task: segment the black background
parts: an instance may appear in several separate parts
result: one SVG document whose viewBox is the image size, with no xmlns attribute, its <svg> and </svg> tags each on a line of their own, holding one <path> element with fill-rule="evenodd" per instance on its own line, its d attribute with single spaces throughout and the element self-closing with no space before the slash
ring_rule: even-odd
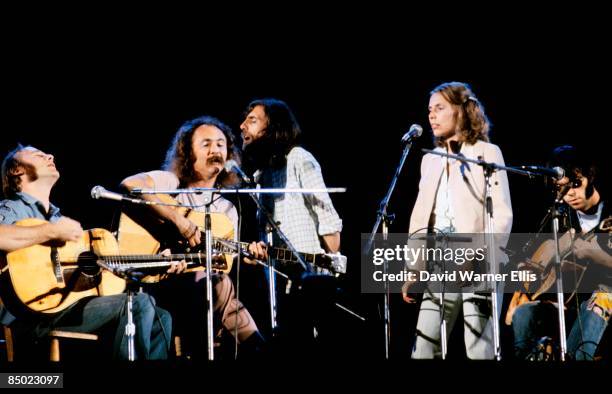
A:
<svg viewBox="0 0 612 394">
<path fill-rule="evenodd" d="M 360 341 L 362 353 L 381 357 L 382 335 L 378 298 L 359 295 L 359 266 L 360 234 L 370 232 L 379 202 L 387 188 L 401 152 L 400 139 L 413 122 L 423 125 L 426 132 L 416 144 L 406 163 L 389 208 L 397 217 L 390 231 L 406 232 L 419 178 L 420 148 L 432 148 L 427 118 L 428 91 L 440 83 L 455 80 L 469 83 L 484 106 L 493 125 L 490 137 L 501 148 L 507 165 L 542 164 L 553 147 L 566 143 L 584 146 L 607 168 L 610 103 L 609 61 L 604 58 L 605 31 L 597 19 L 578 29 L 568 18 L 556 23 L 552 14 L 521 13 L 498 37 L 489 34 L 493 22 L 484 17 L 481 24 L 466 20 L 446 24 L 450 31 L 436 32 L 437 24 L 427 26 L 419 38 L 408 29 L 410 18 L 392 17 L 387 23 L 377 11 L 359 22 L 342 12 L 305 12 L 307 22 L 295 22 L 300 11 L 292 9 L 290 17 L 263 23 L 260 15 L 240 16 L 230 22 L 217 21 L 213 11 L 189 16 L 162 18 L 165 10 L 160 6 L 155 13 L 84 11 L 79 18 L 46 18 L 44 12 L 26 16 L 23 24 L 4 28 L 4 62 L 1 73 L 0 151 L 5 154 L 19 142 L 53 153 L 62 175 L 52 194 L 52 201 L 86 228 L 109 227 L 115 204 L 90 199 L 89 190 L 97 184 L 114 191 L 124 176 L 159 168 L 174 133 L 183 121 L 205 114 L 219 117 L 237 131 L 247 103 L 255 98 L 276 97 L 289 103 L 304 131 L 304 145 L 320 162 L 327 185 L 349 188 L 347 194 L 332 196 L 343 222 L 342 251 L 350 258 L 343 303 L 369 319 L 367 324 L 344 322 Z M 549 195 L 542 182 L 510 175 L 515 232 L 533 231 L 547 207 Z M 394 299 L 394 353 L 407 358 L 416 310 Z M 251 294 L 255 318 L 265 327 L 264 295 L 243 280 L 243 300 Z M 537 26 L 545 14 L 555 26 L 525 30 Z M 264 280 L 255 273 L 247 271 L 247 280 Z"/>
</svg>

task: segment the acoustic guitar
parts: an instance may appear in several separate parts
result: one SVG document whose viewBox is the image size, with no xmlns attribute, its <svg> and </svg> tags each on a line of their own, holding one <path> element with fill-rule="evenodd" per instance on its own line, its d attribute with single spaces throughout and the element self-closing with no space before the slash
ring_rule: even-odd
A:
<svg viewBox="0 0 612 394">
<path fill-rule="evenodd" d="M 10 311 L 15 314 L 34 312 L 53 313 L 62 311 L 85 297 L 120 294 L 125 290 L 126 282 L 120 275 L 124 273 L 159 271 L 165 271 L 174 262 L 185 261 L 189 267 L 206 265 L 206 258 L 203 253 L 171 254 L 166 255 L 152 254 L 119 254 L 119 246 L 113 234 L 106 229 L 96 228 L 85 231 L 80 241 L 62 243 L 52 242 L 32 246 L 8 253 L 0 261 L 0 295 Z M 215 255 L 213 259 L 213 270 L 227 271 L 226 259 L 221 255 Z M 26 219 L 15 223 L 20 226 L 32 226 L 46 223 L 39 219 Z M 159 274 L 149 276 L 155 279 Z"/>
<path fill-rule="evenodd" d="M 514 292 L 513 296 L 510 302 L 505 319 L 505 323 L 509 326 L 512 322 L 512 318 L 516 308 L 525 303 L 536 301 L 542 294 L 550 290 L 556 282 L 557 276 L 557 271 L 555 267 L 555 250 L 556 246 L 553 240 L 548 239 L 539 246 L 530 259 L 519 265 L 519 268 L 530 270 L 537 274 L 538 282 L 534 284 L 527 282 L 523 283 L 524 290 Z M 604 220 L 596 227 L 585 234 L 574 234 L 568 231 L 559 238 L 561 265 L 562 274 L 571 273 L 576 280 L 576 284 L 579 285 L 587 269 L 587 265 L 584 265 L 565 260 L 572 254 L 574 238 L 578 236 L 588 242 L 596 242 L 597 230 L 601 232 L 612 232 L 612 216 Z M 574 289 L 573 293 L 568 297 L 566 302 L 570 300 L 578 289 Z"/>
<path fill-rule="evenodd" d="M 170 224 L 156 218 L 147 208 L 130 206 L 128 210 L 124 210 L 121 214 L 117 234 L 120 252 L 125 255 L 134 254 L 155 254 L 166 248 L 174 249 L 178 247 L 189 251 L 184 239 L 180 238 L 175 228 Z M 234 227 L 232 221 L 223 213 L 211 213 L 211 225 L 213 236 L 214 248 L 226 261 L 226 268 L 222 271 L 227 272 L 231 270 L 234 258 L 239 250 L 245 251 L 248 247 L 248 243 L 234 241 Z M 319 254 L 305 253 L 300 253 L 300 257 L 307 263 L 317 267 L 327 269 L 337 274 L 342 274 L 346 273 L 347 258 L 340 254 L 323 253 Z M 297 264 L 297 259 L 289 249 L 275 247 L 268 250 L 272 258 L 283 264 Z M 205 213 L 203 212 L 183 207 L 177 207 L 180 213 L 195 224 L 202 233 L 204 232 Z M 159 194 L 158 196 L 165 204 L 179 205 L 175 199 L 167 195 Z M 187 271 L 195 271 L 204 269 L 202 266 Z M 204 248 L 204 244 L 197 246 L 200 250 Z"/>
</svg>

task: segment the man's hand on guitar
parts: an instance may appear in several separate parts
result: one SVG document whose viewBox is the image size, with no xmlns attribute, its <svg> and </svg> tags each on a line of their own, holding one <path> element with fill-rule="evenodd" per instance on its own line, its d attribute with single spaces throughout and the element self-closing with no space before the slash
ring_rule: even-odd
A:
<svg viewBox="0 0 612 394">
<path fill-rule="evenodd" d="M 586 240 L 580 237 L 576 237 L 573 243 L 573 247 L 572 251 L 576 259 L 580 260 L 582 259 L 586 259 L 590 260 L 596 264 L 609 268 L 612 268 L 612 256 L 603 250 L 597 241 L 596 237 Z"/>
<path fill-rule="evenodd" d="M 66 242 L 71 241 L 75 242 L 80 240 L 83 234 L 83 230 L 79 222 L 76 221 L 67 217 L 61 217 L 58 221 L 49 224 L 51 237 L 52 239 L 61 241 Z"/>
<path fill-rule="evenodd" d="M 257 242 L 253 242 L 249 245 L 248 250 L 249 253 L 254 256 L 256 260 L 267 260 L 268 256 L 267 248 L 268 248 L 267 244 L 261 241 Z M 249 264 L 256 264 L 255 259 L 246 258 L 245 256 L 244 261 Z"/>
<path fill-rule="evenodd" d="M 187 269 L 187 264 L 185 260 L 178 262 L 172 262 L 169 269 L 165 273 L 172 274 L 179 274 L 183 272 Z M 169 256 L 171 255 L 171 251 L 170 249 L 166 249 L 159 253 L 163 256 Z"/>
<path fill-rule="evenodd" d="M 186 218 L 182 216 L 178 216 L 176 220 L 175 224 L 179 232 L 188 242 L 190 247 L 195 247 L 201 243 L 201 234 L 197 226 L 193 222 Z"/>
<path fill-rule="evenodd" d="M 600 249 L 597 242 L 590 242 L 585 240 L 580 237 L 577 237 L 574 239 L 572 252 L 577 259 L 592 259 L 597 249 Z"/>
</svg>

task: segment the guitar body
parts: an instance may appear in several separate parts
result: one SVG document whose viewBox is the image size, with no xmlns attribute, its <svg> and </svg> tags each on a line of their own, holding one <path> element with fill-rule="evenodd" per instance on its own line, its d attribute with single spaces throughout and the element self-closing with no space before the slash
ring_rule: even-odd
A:
<svg viewBox="0 0 612 394">
<path fill-rule="evenodd" d="M 526 266 L 536 272 L 541 280 L 536 289 L 531 289 L 528 281 L 525 285 L 526 290 L 532 292 L 531 301 L 536 300 L 539 296 L 548 291 L 555 285 L 557 278 L 557 272 L 555 268 L 555 252 L 556 246 L 554 240 L 545 240 L 538 248 L 526 264 Z M 560 256 L 562 262 L 560 271 L 564 274 L 571 274 L 580 276 L 579 283 L 586 269 L 585 267 L 566 260 L 571 252 L 572 246 L 572 233 L 566 232 L 559 238 Z M 590 234 L 586 237 L 593 238 L 594 234 Z"/>
<path fill-rule="evenodd" d="M 557 271 L 555 268 L 555 250 L 556 246 L 554 240 L 550 239 L 543 242 L 536 250 L 530 259 L 523 264 L 523 268 L 531 270 L 537 274 L 539 281 L 535 283 L 524 282 L 525 291 L 516 291 L 513 296 L 509 305 L 505 320 L 506 325 L 511 325 L 513 315 L 516 309 L 523 304 L 536 301 L 540 296 L 550 290 L 555 284 L 557 280 Z M 566 260 L 571 253 L 573 242 L 572 237 L 579 236 L 588 241 L 596 237 L 597 233 L 592 232 L 582 235 L 573 235 L 568 231 L 559 238 L 559 244 L 561 263 L 561 271 L 564 283 L 581 283 L 587 269 L 586 266 Z M 600 230 L 609 232 L 611 228 L 609 225 L 611 219 L 605 219 L 600 225 Z M 566 303 L 573 298 L 578 289 L 574 288 L 573 292 L 566 298 Z M 567 282 L 573 278 L 575 282 Z M 564 278 L 567 274 L 568 278 Z"/>
<path fill-rule="evenodd" d="M 104 229 L 93 229 L 84 232 L 82 239 L 77 242 L 68 242 L 64 244 L 48 244 L 30 246 L 7 254 L 2 262 L 2 282 L 3 298 L 12 312 L 24 307 L 31 312 L 54 313 L 62 311 L 84 297 L 120 294 L 124 291 L 126 285 L 124 280 L 97 266 L 97 256 L 108 254 L 116 254 L 118 250 L 117 242 L 111 233 Z M 26 219 L 15 223 L 21 226 L 32 226 L 46 223 L 39 219 Z M 8 305 L 10 299 L 18 301 L 21 305 Z M 5 294 L 8 290 L 12 294 Z"/>
<path fill-rule="evenodd" d="M 120 255 L 147 254 L 156 254 L 167 248 L 171 248 L 173 253 L 177 248 L 186 250 L 185 241 L 179 238 L 178 234 L 171 224 L 163 222 L 154 218 L 154 214 L 143 209 L 133 209 L 121 213 L 117 235 Z M 232 222 L 225 214 L 217 213 L 211 213 L 211 226 L 213 237 L 229 240 L 234 240 L 234 227 Z M 205 213 L 198 211 L 182 208 L 177 208 L 184 216 L 197 225 L 202 234 L 204 240 L 204 227 Z M 229 253 L 223 255 L 226 268 L 220 270 L 226 273 L 231 271 L 234 255 Z M 178 203 L 173 198 L 165 195 L 157 195 L 162 201 L 174 204 Z M 142 280 L 149 283 L 159 281 L 161 275 L 151 275 Z M 205 270 L 205 267 L 200 266 L 195 268 L 188 268 L 185 272 L 200 271 Z"/>
</svg>

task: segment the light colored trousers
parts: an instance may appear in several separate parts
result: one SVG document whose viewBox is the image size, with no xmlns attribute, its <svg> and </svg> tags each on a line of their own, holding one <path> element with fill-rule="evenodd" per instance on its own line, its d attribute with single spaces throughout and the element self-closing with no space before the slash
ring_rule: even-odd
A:
<svg viewBox="0 0 612 394">
<path fill-rule="evenodd" d="M 459 314 L 459 310 L 463 309 L 464 322 L 464 336 L 466 353 L 468 358 L 478 360 L 494 358 L 493 331 L 491 316 L 491 297 L 483 294 L 467 293 L 444 293 L 445 314 L 447 341 Z M 415 342 L 412 353 L 412 359 L 430 359 L 442 357 L 440 324 L 441 320 L 440 307 L 440 293 L 432 293 L 426 290 L 419 312 Z M 499 308 L 501 310 L 501 299 L 498 292 Z"/>
</svg>

